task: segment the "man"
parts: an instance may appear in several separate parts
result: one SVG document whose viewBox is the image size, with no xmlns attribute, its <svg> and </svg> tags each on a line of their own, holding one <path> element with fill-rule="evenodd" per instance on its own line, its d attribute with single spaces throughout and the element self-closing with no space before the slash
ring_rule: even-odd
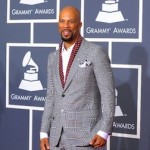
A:
<svg viewBox="0 0 150 150">
<path fill-rule="evenodd" d="M 58 150 L 85 150 L 94 150 L 100 148 L 106 144 L 107 137 L 112 131 L 112 125 L 115 107 L 115 91 L 113 78 L 112 71 L 110 66 L 108 57 L 103 48 L 95 44 L 89 42 L 84 39 L 80 34 L 80 29 L 82 25 L 80 18 L 80 13 L 75 7 L 67 6 L 61 10 L 58 25 L 60 34 L 63 42 L 60 45 L 60 49 L 57 51 L 50 54 L 48 60 L 48 75 L 47 96 L 45 104 L 40 133 L 41 137 L 40 144 L 41 150 Z"/>
</svg>

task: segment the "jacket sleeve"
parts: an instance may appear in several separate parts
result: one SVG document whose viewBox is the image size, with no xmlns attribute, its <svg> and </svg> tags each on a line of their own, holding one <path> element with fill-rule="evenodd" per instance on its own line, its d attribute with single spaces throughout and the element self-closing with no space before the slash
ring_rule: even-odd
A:
<svg viewBox="0 0 150 150">
<path fill-rule="evenodd" d="M 97 130 L 100 130 L 109 134 L 111 134 L 112 130 L 112 125 L 114 116 L 115 108 L 115 86 L 114 79 L 112 71 L 110 64 L 110 61 L 108 57 L 107 53 L 105 53 L 104 48 L 101 47 L 94 50 L 94 71 L 94 72 L 101 97 L 101 104 L 102 116 L 100 120 L 98 122 L 95 127 L 95 131 L 93 132 L 97 132 Z"/>
<path fill-rule="evenodd" d="M 41 126 L 41 131 L 39 132 L 45 132 L 45 133 L 49 134 L 51 121 L 53 109 L 53 103 L 54 99 L 53 97 L 54 93 L 53 78 L 53 65 L 54 61 L 52 57 L 53 56 L 53 52 L 52 54 L 50 54 L 48 58 L 47 71 L 47 91 L 45 103 L 44 110 L 42 117 Z"/>
</svg>

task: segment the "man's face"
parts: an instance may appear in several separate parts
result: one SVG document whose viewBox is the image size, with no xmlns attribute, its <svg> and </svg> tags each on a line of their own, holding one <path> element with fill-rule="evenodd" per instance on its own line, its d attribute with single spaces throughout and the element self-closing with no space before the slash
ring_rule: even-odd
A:
<svg viewBox="0 0 150 150">
<path fill-rule="evenodd" d="M 59 31 L 61 35 L 62 40 L 66 42 L 75 42 L 80 32 L 81 25 L 82 25 L 80 21 L 79 16 L 75 11 L 75 10 L 70 9 L 66 9 L 64 10 L 60 13 L 58 27 L 59 27 Z"/>
</svg>

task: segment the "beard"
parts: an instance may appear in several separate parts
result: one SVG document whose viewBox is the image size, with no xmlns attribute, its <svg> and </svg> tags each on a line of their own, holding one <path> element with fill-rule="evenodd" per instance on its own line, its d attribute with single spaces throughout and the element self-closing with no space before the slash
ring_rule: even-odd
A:
<svg viewBox="0 0 150 150">
<path fill-rule="evenodd" d="M 68 37 L 63 36 L 63 33 L 61 33 L 61 39 L 65 42 L 71 42 L 74 38 L 74 36 L 72 32 L 71 31 L 71 35 Z"/>
<path fill-rule="evenodd" d="M 66 38 L 62 36 L 61 35 L 61 39 L 65 42 L 71 42 L 73 38 L 73 34 L 71 37 L 67 38 Z"/>
</svg>

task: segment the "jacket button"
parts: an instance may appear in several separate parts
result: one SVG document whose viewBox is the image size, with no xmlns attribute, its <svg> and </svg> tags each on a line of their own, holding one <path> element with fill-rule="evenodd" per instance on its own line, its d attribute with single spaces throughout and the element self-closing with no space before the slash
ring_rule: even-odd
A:
<svg viewBox="0 0 150 150">
<path fill-rule="evenodd" d="M 65 94 L 62 94 L 62 97 L 65 97 Z"/>
</svg>

